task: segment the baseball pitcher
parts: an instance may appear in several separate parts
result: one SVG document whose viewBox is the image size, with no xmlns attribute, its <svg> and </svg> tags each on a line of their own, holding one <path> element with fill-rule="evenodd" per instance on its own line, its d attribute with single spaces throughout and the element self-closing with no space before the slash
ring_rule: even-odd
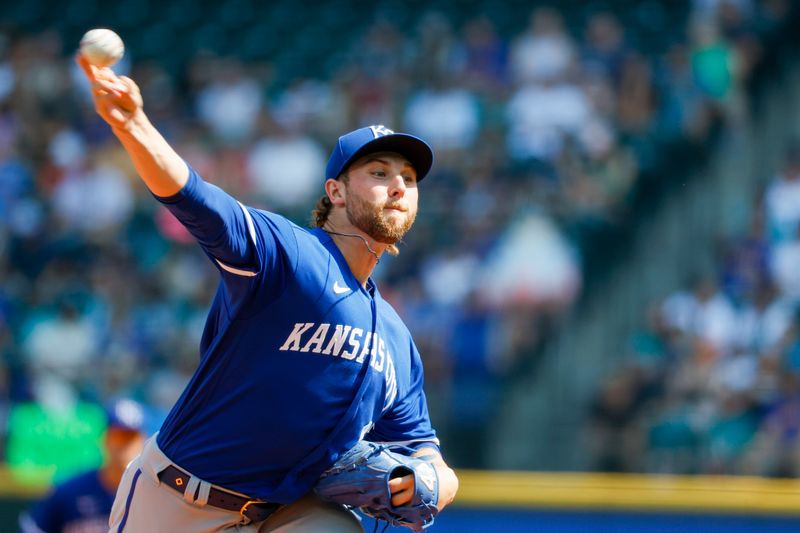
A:
<svg viewBox="0 0 800 533">
<path fill-rule="evenodd" d="M 315 229 L 304 229 L 276 214 L 247 207 L 200 177 L 170 146 L 147 119 L 138 87 L 132 80 L 76 58 L 92 84 L 96 109 L 127 151 L 146 186 L 189 230 L 222 276 L 201 340 L 199 367 L 159 431 L 124 472 L 109 521 L 111 532 L 301 531 L 316 532 L 350 532 L 363 530 L 352 508 L 418 531 L 430 525 L 437 513 L 454 499 L 458 483 L 454 472 L 443 462 L 427 410 L 420 357 L 408 330 L 369 276 L 384 252 L 396 253 L 395 243 L 411 228 L 417 211 L 418 185 L 432 167 L 433 153 L 423 140 L 376 125 L 344 134 L 331 152 L 324 183 L 324 194 L 314 211 Z"/>
</svg>

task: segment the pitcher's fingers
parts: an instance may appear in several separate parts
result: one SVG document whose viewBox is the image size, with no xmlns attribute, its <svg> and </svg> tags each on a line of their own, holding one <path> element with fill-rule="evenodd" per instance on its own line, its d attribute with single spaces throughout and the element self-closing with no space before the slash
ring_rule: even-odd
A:
<svg viewBox="0 0 800 533">
<path fill-rule="evenodd" d="M 119 84 L 123 90 L 126 88 L 117 75 L 111 69 L 106 67 L 102 68 L 94 67 L 95 80 L 104 80 L 110 82 Z"/>
<path fill-rule="evenodd" d="M 412 475 L 407 475 L 397 478 L 393 478 L 388 482 L 390 493 L 395 493 L 402 490 L 407 489 L 412 489 L 414 484 L 414 479 Z"/>
<path fill-rule="evenodd" d="M 104 82 L 108 87 L 117 91 L 121 93 L 130 93 L 129 86 L 125 84 L 122 80 L 114 75 L 114 76 L 107 79 L 98 78 L 97 82 Z"/>
<path fill-rule="evenodd" d="M 393 506 L 397 507 L 412 502 L 413 492 L 410 488 L 401 491 L 392 495 L 391 502 Z"/>
<path fill-rule="evenodd" d="M 137 88 L 137 86 L 134 81 L 130 78 L 126 76 L 122 75 L 121 75 L 117 78 L 131 91 L 136 88 Z"/>
<path fill-rule="evenodd" d="M 97 94 L 111 93 L 118 97 L 122 95 L 122 94 L 127 88 L 120 83 L 116 83 L 98 78 L 94 81 L 93 86 L 93 91 Z"/>
<path fill-rule="evenodd" d="M 96 79 L 95 70 L 96 68 L 88 62 L 84 56 L 78 52 L 75 57 L 76 63 L 81 67 L 88 79 L 93 83 Z"/>
</svg>

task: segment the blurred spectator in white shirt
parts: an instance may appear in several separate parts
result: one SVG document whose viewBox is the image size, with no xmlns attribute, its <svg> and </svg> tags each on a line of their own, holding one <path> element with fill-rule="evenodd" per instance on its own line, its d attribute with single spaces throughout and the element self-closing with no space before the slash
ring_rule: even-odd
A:
<svg viewBox="0 0 800 533">
<path fill-rule="evenodd" d="M 534 158 L 551 160 L 558 156 L 563 148 L 565 135 L 577 136 L 581 130 L 594 117 L 590 101 L 581 87 L 570 83 L 559 83 L 523 86 L 510 99 L 506 111 L 509 128 L 507 143 L 509 154 L 516 159 Z"/>
<path fill-rule="evenodd" d="M 790 300 L 796 304 L 800 302 L 800 224 L 795 230 L 795 238 L 790 240 L 783 240 L 772 246 L 770 252 L 770 271 L 773 278 L 783 294 Z"/>
<path fill-rule="evenodd" d="M 112 230 L 129 219 L 134 207 L 134 196 L 130 182 L 123 172 L 118 168 L 102 161 L 92 162 L 88 168 L 69 172 L 54 190 L 52 200 L 55 211 L 60 221 L 64 223 L 68 229 L 90 234 L 101 233 L 107 230 Z"/>
<path fill-rule="evenodd" d="M 96 351 L 96 333 L 89 322 L 71 302 L 63 301 L 60 306 L 58 313 L 35 324 L 22 345 L 30 365 L 36 374 L 53 376 L 71 382 L 77 381 L 90 363 Z"/>
<path fill-rule="evenodd" d="M 751 302 L 739 313 L 736 323 L 737 338 L 736 343 L 739 349 L 751 353 L 759 354 L 768 351 L 777 345 L 783 338 L 791 325 L 793 314 L 792 306 L 783 298 L 775 286 L 768 282 L 764 282 L 756 289 Z"/>
<path fill-rule="evenodd" d="M 86 143 L 83 136 L 73 128 L 65 127 L 56 133 L 50 141 L 48 148 L 48 154 L 52 163 L 58 167 L 65 169 L 71 169 L 81 167 L 86 159 L 87 151 Z"/>
<path fill-rule="evenodd" d="M 475 286 L 480 265 L 479 261 L 475 254 L 469 249 L 448 249 L 431 256 L 425 260 L 420 271 L 422 283 L 428 296 L 434 303 L 449 306 L 454 306 L 462 303 Z"/>
<path fill-rule="evenodd" d="M 317 194 L 324 179 L 324 173 L 327 157 L 322 147 L 310 137 L 302 134 L 284 131 L 260 140 L 249 151 L 246 163 L 246 173 L 253 191 L 270 205 L 285 207 L 297 206 L 309 200 L 313 195 Z"/>
<path fill-rule="evenodd" d="M 562 16 L 554 8 L 540 7 L 533 11 L 528 29 L 513 42 L 510 53 L 510 66 L 515 81 L 522 83 L 560 79 L 566 75 L 573 64 L 575 54 L 573 41 L 564 29 Z"/>
<path fill-rule="evenodd" d="M 201 90 L 197 98 L 197 113 L 200 118 L 222 142 L 235 145 L 247 140 L 253 132 L 262 107 L 262 94 L 259 84 L 253 79 L 245 75 L 242 67 L 233 61 L 217 62 L 219 70 L 212 83 Z"/>
<path fill-rule="evenodd" d="M 484 267 L 477 286 L 477 291 L 481 299 L 493 307 L 503 309 L 519 306 L 531 309 L 542 308 L 555 310 L 567 308 L 577 295 L 581 284 L 581 275 L 576 255 L 550 219 L 537 213 L 527 213 L 511 223 L 501 236 Z"/>
<path fill-rule="evenodd" d="M 294 131 L 301 130 L 316 134 L 320 133 L 334 136 L 346 128 L 347 108 L 341 95 L 337 93 L 329 83 L 317 80 L 301 79 L 294 82 L 278 96 L 270 106 L 270 113 L 273 119 L 284 128 Z"/>
<path fill-rule="evenodd" d="M 794 238 L 800 221 L 800 146 L 793 146 L 787 153 L 781 173 L 775 177 L 766 192 L 765 201 L 769 235 L 772 242 L 778 242 Z"/>
<path fill-rule="evenodd" d="M 701 341 L 713 350 L 716 356 L 725 355 L 737 337 L 737 319 L 735 311 L 729 300 L 719 289 L 715 280 L 709 277 L 704 277 L 695 283 L 691 292 L 681 290 L 669 296 L 664 302 L 662 309 L 667 324 L 672 328 L 695 340 Z"/>
<path fill-rule="evenodd" d="M 420 90 L 411 96 L 405 115 L 405 123 L 409 132 L 416 134 L 429 141 L 434 148 L 438 150 L 468 149 L 475 141 L 479 133 L 480 121 L 478 101 L 471 92 L 460 87 L 439 85 L 440 86 Z"/>
</svg>

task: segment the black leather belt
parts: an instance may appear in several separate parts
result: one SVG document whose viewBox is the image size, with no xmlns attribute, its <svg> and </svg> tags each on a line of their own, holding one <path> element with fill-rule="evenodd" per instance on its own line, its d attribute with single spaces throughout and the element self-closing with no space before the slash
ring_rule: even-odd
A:
<svg viewBox="0 0 800 533">
<path fill-rule="evenodd" d="M 253 500 L 211 487 L 208 498 L 207 504 L 224 510 L 236 512 L 254 522 L 263 521 L 276 511 L 282 504 Z M 157 475 L 159 480 L 184 495 L 190 478 L 188 474 L 171 465 Z"/>
</svg>

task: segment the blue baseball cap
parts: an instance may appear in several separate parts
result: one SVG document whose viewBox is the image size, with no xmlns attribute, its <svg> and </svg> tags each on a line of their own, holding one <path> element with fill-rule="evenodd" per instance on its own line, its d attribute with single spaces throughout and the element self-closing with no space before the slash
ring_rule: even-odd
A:
<svg viewBox="0 0 800 533">
<path fill-rule="evenodd" d="M 326 179 L 337 179 L 352 162 L 370 153 L 387 151 L 398 153 L 407 159 L 417 172 L 417 181 L 421 181 L 428 173 L 433 163 L 433 152 L 430 146 L 423 140 L 410 134 L 396 133 L 382 125 L 374 125 L 358 129 L 341 136 L 331 154 L 326 170 Z"/>
<path fill-rule="evenodd" d="M 119 399 L 108 406 L 106 410 L 107 416 L 107 424 L 109 428 L 117 428 L 141 432 L 145 432 L 145 411 L 142 405 L 135 401 L 130 399 Z"/>
</svg>

